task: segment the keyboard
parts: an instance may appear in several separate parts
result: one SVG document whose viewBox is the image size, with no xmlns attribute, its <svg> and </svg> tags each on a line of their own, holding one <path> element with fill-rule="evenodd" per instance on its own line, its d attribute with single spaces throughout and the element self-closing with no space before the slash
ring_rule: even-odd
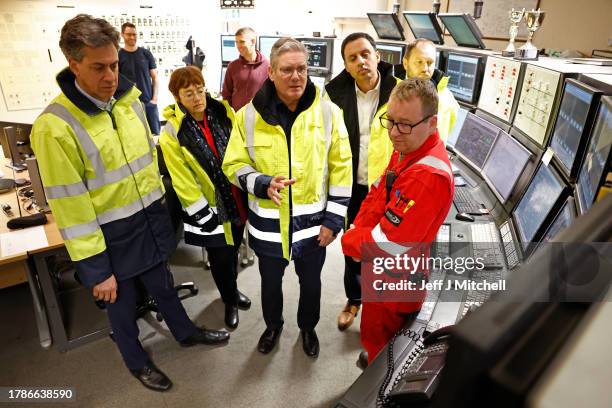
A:
<svg viewBox="0 0 612 408">
<path fill-rule="evenodd" d="M 480 203 L 474 200 L 471 193 L 469 188 L 465 187 L 455 187 L 454 202 L 458 212 L 462 213 L 475 214 L 483 214 L 482 210 L 486 208 Z"/>
<path fill-rule="evenodd" d="M 489 299 L 493 292 L 486 290 L 473 290 L 469 289 L 465 295 L 463 303 L 459 311 L 458 321 L 463 318 L 471 307 L 478 308 Z M 492 283 L 508 278 L 506 272 L 502 269 L 495 269 L 493 270 L 476 270 L 472 272 L 471 280 L 475 282 L 481 282 L 485 280 Z"/>
<path fill-rule="evenodd" d="M 496 226 L 492 221 L 487 223 L 478 223 L 470 224 L 472 246 L 474 258 L 483 258 L 483 263 L 485 268 L 502 268 L 505 266 L 504 259 Z"/>
<path fill-rule="evenodd" d="M 511 230 L 509 221 L 503 223 L 500 227 L 500 232 L 503 244 L 504 250 L 508 264 L 508 269 L 513 269 L 520 263 L 519 254 L 517 250 Z"/>
</svg>

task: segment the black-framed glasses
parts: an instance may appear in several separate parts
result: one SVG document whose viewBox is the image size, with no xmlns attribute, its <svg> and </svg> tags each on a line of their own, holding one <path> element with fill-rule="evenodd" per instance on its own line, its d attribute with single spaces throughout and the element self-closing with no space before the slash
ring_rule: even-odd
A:
<svg viewBox="0 0 612 408">
<path fill-rule="evenodd" d="M 410 124 L 402 122 L 397 122 L 387 117 L 385 112 L 379 119 L 382 127 L 391 131 L 396 125 L 398 130 L 402 134 L 411 134 L 413 128 L 417 127 L 428 119 L 434 115 L 428 115 L 418 122 L 414 124 Z"/>
</svg>

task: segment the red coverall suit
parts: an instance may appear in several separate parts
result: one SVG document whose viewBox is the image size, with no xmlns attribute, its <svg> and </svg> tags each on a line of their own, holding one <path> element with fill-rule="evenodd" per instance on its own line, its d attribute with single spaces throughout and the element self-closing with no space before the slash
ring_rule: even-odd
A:
<svg viewBox="0 0 612 408">
<path fill-rule="evenodd" d="M 394 152 L 382 177 L 374 183 L 362 205 L 354 223 L 355 227 L 345 232 L 342 238 L 342 253 L 361 260 L 361 243 L 375 243 L 382 248 L 388 248 L 389 243 L 432 243 L 450 208 L 454 192 L 454 186 L 451 167 L 446 150 L 436 131 L 416 151 L 403 155 L 401 161 L 399 152 Z M 426 294 L 423 290 L 423 296 L 419 302 L 363 302 L 361 325 L 361 340 L 371 362 L 377 354 L 393 336 L 406 322 L 405 315 L 419 310 Z M 384 176 L 392 170 L 396 176 L 388 203 Z M 362 271 L 362 275 L 366 273 L 374 273 L 371 271 Z"/>
</svg>

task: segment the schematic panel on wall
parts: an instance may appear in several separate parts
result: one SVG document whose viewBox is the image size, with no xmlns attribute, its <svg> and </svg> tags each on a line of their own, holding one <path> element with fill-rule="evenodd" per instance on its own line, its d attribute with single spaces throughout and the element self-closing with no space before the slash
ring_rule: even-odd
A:
<svg viewBox="0 0 612 408">
<path fill-rule="evenodd" d="M 551 117 L 559 84 L 560 77 L 560 73 L 543 68 L 531 65 L 527 65 L 520 94 L 520 98 L 514 121 L 514 126 L 543 148 L 547 134 L 551 121 Z"/>
<path fill-rule="evenodd" d="M 510 59 L 493 57 L 489 56 L 487 60 L 478 107 L 483 110 L 488 112 L 506 122 L 510 123 L 512 117 L 513 109 L 518 91 L 521 63 Z"/>
<path fill-rule="evenodd" d="M 8 111 L 39 109 L 45 107 L 59 91 L 55 81 L 55 74 L 66 64 L 57 44 L 58 33 L 62 23 L 62 14 L 50 15 L 40 12 L 36 13 L 21 11 L 0 13 L 0 41 L 2 45 L 0 49 L 0 84 L 4 101 Z"/>
</svg>

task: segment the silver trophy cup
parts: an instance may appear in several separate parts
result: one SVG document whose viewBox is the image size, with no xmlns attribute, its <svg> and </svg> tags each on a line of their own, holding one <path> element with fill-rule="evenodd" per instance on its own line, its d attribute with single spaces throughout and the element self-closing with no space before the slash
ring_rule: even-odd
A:
<svg viewBox="0 0 612 408">
<path fill-rule="evenodd" d="M 506 48 L 506 49 L 502 51 L 502 55 L 508 57 L 513 57 L 515 54 L 515 46 L 514 44 L 516 36 L 517 38 L 519 28 L 519 24 L 522 20 L 525 13 L 525 9 L 517 10 L 513 8 L 509 13 L 511 24 L 509 31 L 509 43 Z"/>
<path fill-rule="evenodd" d="M 524 16 L 527 27 L 529 31 L 528 38 L 527 42 L 516 51 L 515 59 L 530 60 L 538 60 L 538 50 L 531 41 L 535 32 L 539 29 L 545 16 L 545 12 L 544 12 L 539 9 L 537 11 L 533 10 L 526 12 Z"/>
</svg>

